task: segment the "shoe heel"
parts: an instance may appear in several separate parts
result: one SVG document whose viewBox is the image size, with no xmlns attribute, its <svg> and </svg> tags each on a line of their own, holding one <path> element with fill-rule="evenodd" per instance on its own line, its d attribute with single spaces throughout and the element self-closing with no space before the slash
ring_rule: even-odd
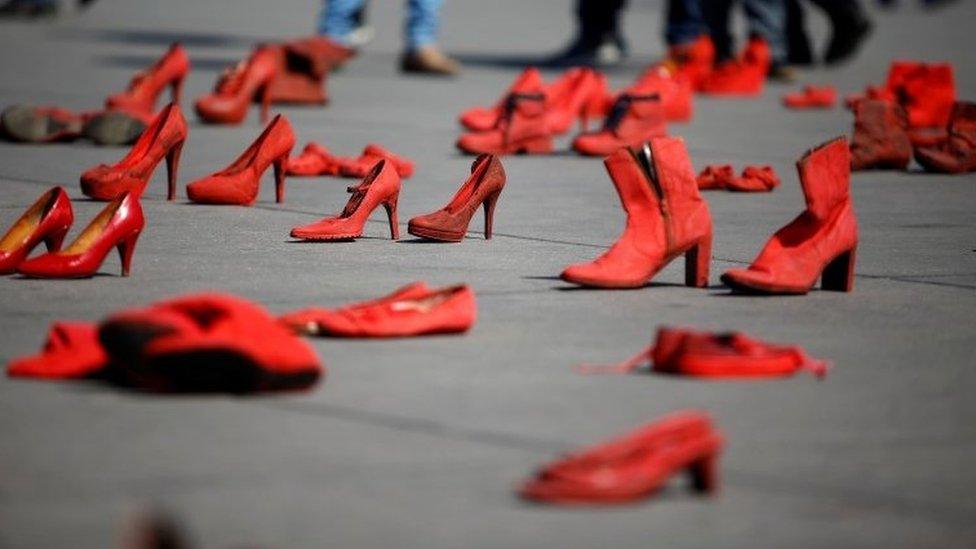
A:
<svg viewBox="0 0 976 549">
<path fill-rule="evenodd" d="M 484 202 L 484 210 L 485 220 L 484 235 L 486 240 L 492 238 L 494 210 L 501 192 L 500 190 L 492 195 L 487 196 Z"/>
<path fill-rule="evenodd" d="M 692 488 L 698 492 L 711 494 L 717 492 L 719 488 L 719 458 L 718 454 L 710 454 L 691 463 L 688 470 L 692 483 Z"/>
<path fill-rule="evenodd" d="M 399 240 L 399 233 L 397 209 L 398 201 L 398 193 L 397 193 L 383 203 L 384 207 L 386 210 L 390 227 L 391 239 L 395 240 Z"/>
<path fill-rule="evenodd" d="M 64 226 L 63 228 L 59 228 L 54 232 L 46 236 L 44 240 L 46 247 L 49 252 L 56 252 L 60 250 L 64 240 L 69 230 L 70 226 Z"/>
<path fill-rule="evenodd" d="M 542 136 L 525 140 L 518 149 L 519 152 L 523 152 L 527 154 L 542 154 L 551 153 L 553 149 L 553 144 L 551 136 Z"/>
<path fill-rule="evenodd" d="M 260 99 L 261 103 L 260 120 L 262 124 L 266 124 L 269 120 L 269 116 L 271 100 L 270 92 L 271 88 L 270 80 L 262 86 L 260 93 Z"/>
<path fill-rule="evenodd" d="M 182 149 L 185 141 L 180 141 L 172 146 L 167 153 L 166 159 L 167 163 L 168 185 L 168 190 L 167 199 L 171 201 L 176 199 L 176 185 L 179 161 Z"/>
<path fill-rule="evenodd" d="M 283 203 L 285 198 L 285 183 L 286 171 L 289 159 L 289 154 L 287 153 L 273 161 L 275 179 L 276 201 L 278 203 Z"/>
<path fill-rule="evenodd" d="M 587 101 L 584 105 L 580 113 L 580 123 L 581 131 L 585 132 L 589 131 L 589 125 L 590 121 L 600 118 L 603 114 L 603 100 L 596 92 Z"/>
<path fill-rule="evenodd" d="M 136 232 L 122 240 L 117 246 L 121 262 L 122 270 L 122 276 L 125 277 L 129 276 L 131 262 L 137 241 L 139 237 L 140 233 Z"/>
<path fill-rule="evenodd" d="M 849 292 L 853 290 L 855 273 L 854 272 L 856 253 L 856 247 L 842 254 L 829 263 L 823 270 L 821 278 L 821 286 L 823 290 Z"/>
<path fill-rule="evenodd" d="M 685 252 L 685 284 L 690 287 L 707 288 L 709 283 L 709 274 L 712 243 L 712 237 L 710 235 Z"/>
<path fill-rule="evenodd" d="M 171 85 L 171 94 L 172 102 L 178 105 L 180 104 L 182 95 L 183 87 L 185 79 L 185 75 L 174 80 Z"/>
</svg>

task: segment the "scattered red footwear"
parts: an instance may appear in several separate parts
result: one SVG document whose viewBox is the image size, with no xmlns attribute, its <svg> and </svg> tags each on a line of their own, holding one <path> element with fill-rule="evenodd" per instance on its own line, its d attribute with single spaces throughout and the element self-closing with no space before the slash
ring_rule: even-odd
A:
<svg viewBox="0 0 976 549">
<path fill-rule="evenodd" d="M 691 83 L 686 77 L 674 75 L 664 67 L 658 65 L 654 65 L 646 71 L 628 88 L 631 93 L 640 94 L 657 94 L 660 99 L 666 121 L 687 122 L 691 120 L 693 113 L 693 88 Z"/>
<path fill-rule="evenodd" d="M 90 377 L 103 371 L 108 361 L 108 357 L 98 340 L 96 324 L 77 322 L 56 322 L 50 327 L 47 339 L 40 353 L 36 355 L 22 357 L 12 360 L 8 366 L 7 373 L 9 377 L 19 377 L 49 379 L 73 379 Z"/>
<path fill-rule="evenodd" d="M 220 75 L 213 92 L 198 99 L 195 105 L 197 113 L 204 122 L 219 124 L 240 124 L 246 116 L 248 108 L 254 97 L 259 94 L 261 99 L 261 122 L 267 122 L 271 96 L 271 84 L 277 75 L 278 59 L 275 48 L 270 45 L 257 48 L 248 59 L 225 71 Z"/>
<path fill-rule="evenodd" d="M 358 238 L 362 236 L 365 224 L 372 212 L 382 204 L 386 208 L 392 239 L 396 241 L 399 237 L 399 230 L 397 222 L 397 205 L 401 184 L 400 178 L 392 162 L 384 159 L 377 163 L 359 186 L 349 188 L 352 195 L 342 212 L 337 216 L 330 216 L 312 224 L 293 228 L 290 233 L 292 237 L 304 240 L 345 240 Z"/>
<path fill-rule="evenodd" d="M 799 92 L 785 94 L 782 100 L 785 107 L 793 109 L 827 109 L 832 108 L 836 105 L 837 99 L 837 93 L 835 88 L 829 85 L 823 86 L 817 86 L 807 85 Z"/>
<path fill-rule="evenodd" d="M 700 91 L 708 94 L 719 95 L 730 95 L 753 96 L 761 93 L 771 61 L 771 56 L 768 44 L 762 38 L 752 37 L 739 59 L 726 61 L 717 65 L 700 86 Z"/>
<path fill-rule="evenodd" d="M 474 292 L 466 284 L 438 289 L 430 289 L 421 281 L 399 289 L 387 296 L 374 300 L 353 304 L 337 309 L 312 308 L 284 315 L 278 320 L 301 334 L 351 338 L 381 338 L 460 333 L 468 331 L 475 322 L 477 309 Z"/>
<path fill-rule="evenodd" d="M 653 139 L 639 150 L 621 149 L 606 158 L 604 162 L 618 193 L 627 216 L 625 231 L 608 251 L 592 262 L 570 266 L 560 275 L 563 280 L 585 286 L 608 288 L 634 288 L 644 286 L 665 266 L 678 256 L 685 255 L 685 281 L 688 286 L 707 287 L 712 239 L 712 223 L 707 205 L 699 194 L 689 155 L 681 138 L 663 137 Z"/>
<path fill-rule="evenodd" d="M 145 224 L 143 213 L 137 197 L 126 192 L 108 204 L 91 222 L 70 245 L 62 250 L 52 251 L 20 263 L 17 268 L 17 272 L 30 278 L 85 278 L 94 276 L 99 268 L 113 248 L 117 248 L 121 259 L 122 276 L 128 276 L 137 240 Z"/>
<path fill-rule="evenodd" d="M 37 245 L 44 241 L 49 252 L 59 251 L 63 241 L 74 219 L 70 200 L 62 187 L 54 187 L 40 196 L 0 239 L 0 274 L 12 274 Z"/>
<path fill-rule="evenodd" d="M 91 115 L 75 113 L 69 110 L 54 106 L 43 106 L 15 105 L 4 110 L 0 115 L 0 132 L 8 139 L 15 142 L 34 143 L 50 143 L 71 141 L 76 139 L 82 135 L 84 125 Z"/>
<path fill-rule="evenodd" d="M 707 415 L 696 411 L 684 411 L 671 414 L 617 438 L 571 454 L 543 467 L 519 488 L 521 498 L 543 503 L 562 504 L 622 504 L 645 498 L 658 491 L 676 473 L 688 470 L 693 481 L 693 487 L 697 492 L 712 493 L 718 490 L 719 477 L 718 462 L 724 440 Z"/>
<path fill-rule="evenodd" d="M 806 210 L 790 223 L 776 232 L 748 269 L 734 269 L 724 273 L 721 280 L 735 292 L 773 294 L 806 294 L 821 277 L 823 290 L 848 291 L 853 290 L 855 257 L 857 242 L 857 225 L 849 190 L 851 155 L 845 138 L 841 137 L 826 143 L 808 152 L 796 163 L 807 206 Z"/>
<path fill-rule="evenodd" d="M 747 166 L 743 171 L 740 177 L 732 179 L 727 186 L 727 190 L 735 192 L 769 192 L 776 188 L 780 183 L 780 179 L 771 166 L 765 165 L 763 166 Z"/>
<path fill-rule="evenodd" d="M 467 232 L 470 221 L 476 210 L 483 205 L 485 213 L 485 239 L 491 239 L 495 205 L 504 187 L 506 179 L 505 172 L 498 157 L 491 155 L 480 155 L 471 166 L 471 174 L 447 205 L 443 208 L 433 213 L 415 217 L 409 221 L 408 232 L 412 235 L 431 240 L 450 242 L 461 242 Z"/>
<path fill-rule="evenodd" d="M 182 148 L 188 134 L 187 124 L 178 105 L 170 102 L 156 117 L 139 138 L 125 157 L 114 165 L 101 164 L 84 172 L 80 179 L 82 193 L 96 200 L 111 200 L 125 193 L 132 193 L 136 199 L 141 197 L 158 163 L 165 157 L 167 162 L 168 180 L 168 200 L 175 200 L 177 171 Z"/>
<path fill-rule="evenodd" d="M 540 73 L 535 67 L 528 67 L 520 74 L 501 98 L 491 107 L 475 107 L 462 112 L 459 118 L 459 123 L 468 130 L 479 132 L 491 130 L 503 115 L 508 98 L 511 94 L 526 91 L 530 92 L 544 88 L 544 83 Z"/>
<path fill-rule="evenodd" d="M 829 369 L 829 363 L 809 357 L 801 347 L 770 344 L 757 340 L 739 332 L 722 333 L 698 332 L 691 330 L 665 327 L 659 329 L 654 343 L 630 359 L 615 365 L 582 365 L 577 369 L 582 373 L 628 373 L 636 371 L 649 363 L 652 372 L 703 378 L 756 378 L 789 377 L 800 371 L 808 371 L 822 379 Z"/>
<path fill-rule="evenodd" d="M 412 177 L 414 170 L 414 164 L 409 160 L 401 156 L 396 155 L 377 144 L 371 142 L 364 149 L 359 157 L 341 164 L 340 171 L 343 176 L 360 178 L 365 177 L 376 164 L 381 160 L 386 159 L 390 161 L 395 168 L 400 177 L 405 179 Z"/>
<path fill-rule="evenodd" d="M 164 55 L 153 65 L 147 69 L 136 74 L 127 87 L 126 91 L 110 96 L 105 103 L 106 108 L 135 114 L 140 117 L 152 117 L 156 110 L 156 104 L 160 95 L 167 87 L 171 88 L 172 103 L 179 104 L 184 81 L 190 69 L 190 60 L 184 48 L 178 43 L 174 43 Z"/>
<path fill-rule="evenodd" d="M 732 165 L 709 165 L 697 176 L 696 181 L 699 190 L 723 190 L 728 188 L 735 178 L 735 173 Z"/>
<path fill-rule="evenodd" d="M 286 173 L 290 176 L 335 176 L 340 175 L 343 165 L 350 163 L 353 159 L 335 156 L 326 147 L 314 142 L 309 142 L 305 147 L 300 155 L 289 160 Z"/>
<path fill-rule="evenodd" d="M 573 141 L 572 148 L 581 154 L 593 156 L 606 156 L 623 147 L 635 147 L 652 138 L 667 135 L 667 129 L 664 111 L 658 94 L 637 95 L 625 93 L 618 97 L 609 115 L 605 120 L 603 128 L 599 131 L 579 134 Z"/>
<path fill-rule="evenodd" d="M 533 93 L 513 93 L 508 96 L 503 114 L 494 128 L 489 131 L 468 133 L 461 136 L 456 144 L 460 151 L 470 154 L 491 154 L 498 155 L 524 153 L 546 154 L 553 151 L 552 130 L 548 122 L 548 116 L 544 92 L 540 91 Z"/>
<path fill-rule="evenodd" d="M 938 173 L 962 173 L 976 171 L 976 103 L 968 102 L 957 102 L 953 109 L 948 129 L 948 137 L 944 142 L 928 147 L 916 147 L 914 156 L 917 162 L 924 167 L 926 171 Z"/>
<path fill-rule="evenodd" d="M 285 193 L 285 171 L 290 153 L 295 143 L 295 137 L 289 121 L 283 115 L 277 115 L 267 126 L 260 136 L 227 168 L 187 185 L 187 195 L 191 201 L 204 204 L 237 205 L 249 206 L 255 202 L 257 198 L 262 174 L 273 164 L 276 184 L 276 202 L 280 203 L 284 201 Z"/>
<path fill-rule="evenodd" d="M 856 171 L 872 169 L 895 169 L 904 170 L 910 162 L 912 151 L 912 145 L 907 132 L 908 125 L 907 116 L 903 108 L 895 103 L 880 100 L 866 99 L 858 102 L 854 107 L 855 124 L 851 145 L 851 170 Z"/>
</svg>

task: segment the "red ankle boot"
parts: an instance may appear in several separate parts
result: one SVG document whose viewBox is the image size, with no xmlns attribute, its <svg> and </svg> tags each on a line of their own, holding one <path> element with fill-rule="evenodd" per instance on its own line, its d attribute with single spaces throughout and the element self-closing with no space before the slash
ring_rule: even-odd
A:
<svg viewBox="0 0 976 549">
<path fill-rule="evenodd" d="M 853 108 L 855 118 L 853 138 L 851 144 L 851 170 L 856 171 L 871 169 L 896 169 L 903 170 L 907 167 L 911 157 L 912 147 L 907 131 L 908 124 L 906 114 L 902 107 L 894 103 L 878 100 L 865 99 L 858 102 Z"/>
<path fill-rule="evenodd" d="M 730 181 L 726 188 L 730 191 L 735 192 L 769 192 L 776 188 L 780 183 L 780 179 L 771 166 L 766 165 L 762 166 L 749 166 L 745 167 L 740 177 L 734 178 Z"/>
<path fill-rule="evenodd" d="M 177 171 L 182 148 L 188 134 L 187 124 L 178 105 L 172 102 L 160 112 L 139 138 L 125 157 L 114 165 L 101 164 L 84 172 L 80 179 L 82 193 L 96 200 L 111 200 L 128 191 L 138 199 L 144 191 L 158 163 L 165 157 L 167 162 L 168 180 L 168 200 L 175 199 Z"/>
<path fill-rule="evenodd" d="M 768 44 L 762 38 L 752 37 L 739 59 L 727 61 L 718 65 L 701 85 L 701 92 L 717 95 L 738 95 L 751 96 L 761 94 L 771 61 L 771 56 Z"/>
<path fill-rule="evenodd" d="M 315 46 L 308 41 L 318 42 L 317 37 L 293 42 L 271 46 L 276 58 L 275 78 L 271 82 L 268 92 L 270 102 L 276 104 L 324 105 L 328 103 L 326 84 L 327 74 L 332 67 L 331 60 L 323 59 L 321 55 L 316 53 Z"/>
<path fill-rule="evenodd" d="M 813 149 L 796 163 L 807 206 L 806 210 L 789 224 L 777 231 L 748 269 L 734 269 L 724 273 L 721 280 L 735 292 L 775 294 L 805 294 L 813 287 L 818 278 L 822 278 L 823 290 L 848 291 L 853 290 L 855 255 L 857 240 L 857 225 L 849 190 L 850 152 L 845 138 L 838 138 Z"/>
<path fill-rule="evenodd" d="M 197 113 L 204 122 L 219 124 L 240 124 L 246 116 L 248 108 L 253 98 L 260 93 L 261 100 L 261 122 L 267 122 L 270 100 L 270 84 L 275 79 L 278 64 L 276 55 L 273 47 L 259 47 L 247 60 L 230 69 L 224 71 L 219 78 L 213 92 L 198 99 L 195 105 Z"/>
<path fill-rule="evenodd" d="M 795 109 L 827 109 L 832 108 L 836 105 L 837 97 L 837 93 L 835 88 L 831 86 L 814 86 L 810 85 L 805 87 L 799 92 L 789 93 L 784 95 L 782 100 L 784 105 L 788 108 Z"/>
<path fill-rule="evenodd" d="M 953 109 L 949 125 L 947 140 L 938 145 L 927 147 L 920 147 L 915 149 L 915 158 L 927 171 L 941 173 L 960 173 L 976 171 L 976 103 L 968 102 L 957 102 Z"/>
<path fill-rule="evenodd" d="M 52 251 L 21 263 L 17 268 L 17 272 L 28 277 L 37 278 L 85 278 L 94 276 L 99 268 L 113 248 L 117 248 L 121 259 L 122 276 L 128 276 L 135 247 L 139 236 L 145 225 L 142 209 L 138 199 L 130 193 L 126 192 L 108 204 L 79 235 L 72 244 L 60 251 Z"/>
<path fill-rule="evenodd" d="M 512 93 L 520 93 L 526 91 L 530 92 L 544 88 L 544 83 L 538 69 L 529 66 L 518 76 L 505 93 L 492 107 L 475 107 L 462 112 L 459 118 L 459 123 L 468 130 L 479 132 L 488 131 L 495 127 L 499 119 L 504 113 L 507 100 Z"/>
<path fill-rule="evenodd" d="M 921 64 L 915 71 L 905 75 L 905 81 L 896 92 L 908 115 L 908 119 L 910 127 L 945 127 L 948 123 L 956 97 L 953 69 L 949 63 Z"/>
<path fill-rule="evenodd" d="M 268 125 L 259 137 L 227 168 L 187 185 L 187 195 L 192 202 L 207 204 L 242 205 L 251 206 L 257 199 L 261 177 L 270 165 L 274 166 L 276 186 L 276 202 L 280 203 L 284 201 L 285 193 L 285 168 L 288 164 L 288 158 L 295 143 L 294 133 L 288 119 L 278 114 Z"/>
<path fill-rule="evenodd" d="M 73 222 L 73 214 L 70 200 L 62 187 L 54 187 L 40 196 L 14 224 L 0 240 L 0 274 L 9 274 L 15 272 L 17 268 L 28 256 L 35 247 L 43 241 L 46 245 L 49 252 L 59 251 L 65 236 Z"/>
<path fill-rule="evenodd" d="M 98 340 L 96 324 L 77 322 L 56 322 L 50 326 L 47 340 L 39 354 L 15 359 L 10 362 L 7 372 L 9 377 L 22 377 L 48 379 L 73 379 L 89 377 L 100 373 L 107 365 L 108 357 Z"/>
<path fill-rule="evenodd" d="M 491 239 L 494 210 L 497 200 L 504 187 L 506 179 L 504 170 L 500 161 L 495 155 L 480 155 L 472 165 L 471 174 L 447 205 L 443 208 L 433 213 L 412 218 L 408 225 L 408 233 L 426 239 L 450 242 L 461 242 L 467 232 L 471 218 L 479 207 L 483 205 L 485 212 L 485 239 Z"/>
<path fill-rule="evenodd" d="M 351 187 L 352 195 L 342 212 L 337 216 L 330 216 L 312 224 L 293 228 L 290 234 L 294 238 L 306 240 L 345 240 L 358 238 L 362 235 L 365 224 L 371 213 L 382 204 L 387 212 L 392 239 L 396 240 L 400 237 L 397 221 L 397 203 L 401 185 L 400 178 L 392 162 L 384 159 L 377 163 L 359 186 Z"/>
<path fill-rule="evenodd" d="M 667 58 L 657 66 L 667 69 L 671 74 L 688 82 L 694 90 L 698 90 L 711 73 L 715 58 L 715 49 L 713 43 L 708 35 L 702 35 L 695 40 L 687 44 L 669 46 Z"/>
<path fill-rule="evenodd" d="M 341 66 L 355 55 L 356 51 L 323 36 L 312 36 L 287 42 L 285 46 L 288 51 L 310 62 L 312 72 L 316 74 L 325 74 Z"/>
<path fill-rule="evenodd" d="M 354 159 L 335 156 L 327 148 L 314 142 L 309 142 L 299 156 L 290 159 L 287 166 L 287 176 L 335 176 L 340 175 L 342 167 L 346 164 L 354 162 Z"/>
<path fill-rule="evenodd" d="M 400 177 L 406 179 L 412 177 L 414 170 L 414 163 L 404 157 L 395 154 L 375 143 L 370 143 L 364 149 L 359 157 L 342 163 L 340 171 L 343 176 L 348 177 L 362 178 L 366 176 L 376 163 L 383 159 L 387 159 L 392 163 Z"/>
<path fill-rule="evenodd" d="M 470 154 L 492 154 L 499 155 L 521 153 L 550 153 L 553 147 L 552 140 L 552 132 L 549 126 L 544 93 L 520 93 L 510 94 L 507 100 L 504 114 L 492 130 L 462 135 L 458 140 L 456 146 L 463 152 Z"/>
<path fill-rule="evenodd" d="M 135 113 L 145 116 L 152 116 L 155 111 L 158 98 L 165 88 L 171 87 L 172 103 L 179 104 L 184 81 L 190 69 L 190 62 L 185 50 L 179 43 L 174 43 L 164 55 L 152 66 L 145 70 L 138 73 L 130 82 L 126 91 L 110 96 L 105 103 L 107 109 Z"/>
<path fill-rule="evenodd" d="M 723 190 L 728 188 L 733 182 L 735 178 L 735 173 L 731 165 L 709 165 L 697 176 L 696 181 L 699 190 Z"/>
<path fill-rule="evenodd" d="M 704 412 L 685 411 L 671 414 L 617 438 L 577 452 L 545 466 L 519 489 L 520 496 L 533 501 L 558 504 L 621 504 L 644 498 L 658 491 L 670 477 L 681 471 L 690 471 L 695 491 L 710 493 L 718 490 L 718 457 L 725 441 Z"/>
<path fill-rule="evenodd" d="M 681 138 L 662 137 L 653 139 L 640 150 L 622 149 L 607 157 L 604 162 L 616 188 L 627 216 L 626 230 L 608 251 L 592 262 L 570 266 L 560 275 L 565 281 L 587 286 L 609 288 L 630 288 L 641 287 L 651 280 L 657 272 L 675 258 L 683 254 L 686 258 L 685 282 L 688 286 L 707 287 L 712 238 L 712 223 L 707 205 L 699 194 L 690 159 Z"/>
<path fill-rule="evenodd" d="M 623 147 L 635 147 L 652 138 L 667 135 L 667 130 L 665 118 L 659 94 L 635 95 L 624 93 L 617 100 L 610 114 L 605 120 L 603 129 L 596 132 L 581 134 L 574 139 L 572 148 L 581 154 L 595 156 L 606 156 Z"/>
<path fill-rule="evenodd" d="M 569 70 L 559 79 L 545 89 L 545 102 L 549 127 L 553 134 L 560 135 L 569 131 L 578 119 L 584 131 L 588 129 L 589 120 L 604 116 L 609 104 L 609 96 L 605 75 L 588 68 L 574 68 Z"/>
<path fill-rule="evenodd" d="M 659 95 L 666 121 L 687 122 L 691 120 L 693 113 L 693 88 L 691 82 L 685 77 L 672 75 L 667 69 L 655 65 L 643 73 L 628 90 L 636 95 L 655 94 Z"/>
</svg>

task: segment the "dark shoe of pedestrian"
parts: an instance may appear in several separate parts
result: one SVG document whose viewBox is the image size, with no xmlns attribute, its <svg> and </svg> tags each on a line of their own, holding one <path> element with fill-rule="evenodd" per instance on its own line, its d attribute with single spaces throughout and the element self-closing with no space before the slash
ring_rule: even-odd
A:
<svg viewBox="0 0 976 549">
<path fill-rule="evenodd" d="M 928 147 L 920 147 L 915 149 L 915 158 L 927 171 L 942 173 L 962 173 L 976 171 L 976 103 L 968 102 L 957 102 L 954 107 L 949 125 L 948 139 L 939 145 Z"/>
<path fill-rule="evenodd" d="M 413 73 L 442 76 L 452 76 L 457 74 L 460 70 L 460 66 L 458 62 L 444 53 L 439 48 L 432 46 L 424 46 L 404 54 L 401 60 L 401 71 L 409 73 Z"/>
<path fill-rule="evenodd" d="M 824 59 L 826 64 L 833 64 L 842 62 L 852 57 L 862 45 L 872 30 L 872 23 L 861 14 L 852 14 L 846 18 L 833 20 L 833 30 Z"/>
<path fill-rule="evenodd" d="M 40 3 L 24 0 L 9 0 L 0 6 L 0 19 L 29 18 L 52 17 L 57 15 L 58 11 L 58 6 L 57 2 Z"/>
<path fill-rule="evenodd" d="M 618 36 L 610 36 L 595 42 L 579 39 L 562 52 L 541 63 L 546 66 L 565 67 L 574 66 L 607 67 L 616 65 L 622 62 L 628 55 L 628 48 L 624 40 Z"/>
<path fill-rule="evenodd" d="M 787 64 L 775 62 L 771 64 L 767 74 L 767 78 L 770 82 L 784 84 L 788 84 L 794 82 L 797 77 L 796 70 Z"/>
<path fill-rule="evenodd" d="M 107 111 L 92 118 L 86 122 L 82 130 L 82 135 L 98 145 L 115 146 L 132 144 L 143 132 L 147 126 L 146 122 L 127 113 L 115 111 Z"/>
</svg>

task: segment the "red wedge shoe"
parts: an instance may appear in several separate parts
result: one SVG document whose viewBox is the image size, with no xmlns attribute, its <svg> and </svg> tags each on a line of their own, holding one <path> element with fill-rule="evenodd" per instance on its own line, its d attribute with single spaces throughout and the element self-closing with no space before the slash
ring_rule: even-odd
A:
<svg viewBox="0 0 976 549">
<path fill-rule="evenodd" d="M 782 101 L 785 107 L 793 109 L 827 109 L 832 108 L 836 105 L 837 99 L 837 93 L 835 88 L 831 86 L 817 86 L 807 85 L 800 92 L 789 93 L 784 95 Z"/>
<path fill-rule="evenodd" d="M 470 221 L 476 210 L 483 205 L 485 213 L 485 239 L 491 239 L 495 205 L 504 187 L 506 179 L 505 172 L 498 157 L 490 155 L 480 155 L 472 165 L 470 177 L 465 181 L 449 203 L 443 208 L 433 213 L 415 217 L 409 221 L 408 232 L 412 235 L 431 240 L 450 242 L 461 242 L 467 232 Z"/>
<path fill-rule="evenodd" d="M 659 373 L 704 378 L 764 378 L 789 377 L 801 371 L 807 371 L 822 379 L 830 368 L 829 362 L 813 359 L 800 347 L 795 345 L 780 345 L 763 342 L 738 332 L 722 333 L 701 332 L 685 329 L 663 327 L 658 330 L 655 342 L 630 359 L 615 365 L 582 365 L 576 369 L 584 374 L 603 373 L 634 373 L 649 364 L 651 371 Z"/>
<path fill-rule="evenodd" d="M 752 37 L 739 59 L 727 61 L 717 65 L 709 76 L 703 82 L 700 88 L 702 92 L 715 95 L 728 95 L 753 96 L 761 93 L 771 61 L 771 56 L 768 44 L 763 39 Z"/>
<path fill-rule="evenodd" d="M 855 257 L 857 242 L 857 225 L 849 190 L 850 154 L 846 138 L 842 137 L 826 143 L 810 151 L 796 163 L 807 206 L 806 210 L 790 223 L 776 232 L 753 263 L 746 269 L 734 269 L 724 273 L 721 280 L 735 292 L 773 294 L 805 294 L 813 287 L 818 278 L 822 278 L 822 289 L 848 292 L 853 289 Z"/>
<path fill-rule="evenodd" d="M 117 248 L 120 256 L 122 276 L 128 276 L 135 247 L 140 234 L 145 225 L 143 213 L 138 199 L 130 193 L 126 192 L 108 204 L 79 235 L 72 244 L 60 251 L 52 251 L 21 263 L 17 268 L 17 272 L 28 277 L 37 278 L 87 278 L 95 275 L 97 271 L 113 248 Z"/>
<path fill-rule="evenodd" d="M 780 179 L 771 166 L 765 165 L 763 166 L 747 166 L 743 171 L 740 177 L 734 178 L 727 185 L 727 190 L 735 192 L 769 192 L 778 187 L 780 183 Z"/>
<path fill-rule="evenodd" d="M 686 77 L 673 75 L 669 70 L 661 66 L 655 65 L 648 69 L 627 89 L 632 93 L 638 95 L 655 94 L 659 95 L 666 121 L 687 122 L 691 120 L 693 115 L 693 88 L 691 83 Z"/>
<path fill-rule="evenodd" d="M 520 93 L 526 91 L 530 92 L 545 88 L 540 72 L 535 67 L 528 67 L 518 76 L 505 93 L 492 107 L 475 107 L 462 112 L 459 118 L 459 123 L 468 130 L 479 132 L 491 130 L 497 123 L 499 119 L 504 113 L 507 100 L 512 93 Z"/>
<path fill-rule="evenodd" d="M 77 322 L 56 322 L 50 327 L 47 339 L 40 353 L 12 360 L 8 366 L 7 373 L 9 377 L 20 377 L 46 379 L 74 379 L 90 377 L 101 372 L 107 365 L 108 357 L 98 340 L 96 324 Z"/>
<path fill-rule="evenodd" d="M 894 103 L 880 100 L 865 99 L 858 102 L 854 107 L 855 122 L 851 146 L 851 170 L 856 171 L 872 169 L 906 169 L 911 159 L 912 145 L 907 131 L 908 127 L 907 115 L 902 107 Z"/>
<path fill-rule="evenodd" d="M 938 173 L 962 173 L 976 171 L 976 103 L 970 102 L 957 102 L 954 107 L 949 124 L 947 140 L 934 146 L 926 147 L 919 147 L 915 149 L 915 158 L 927 171 Z"/>
<path fill-rule="evenodd" d="M 149 126 L 142 134 L 125 157 L 114 165 L 101 164 L 84 172 L 80 179 L 82 193 L 96 200 L 111 200 L 127 192 L 132 194 L 138 199 L 143 193 L 156 167 L 162 159 L 166 157 L 168 176 L 168 200 L 175 200 L 177 174 L 180 155 L 188 133 L 187 124 L 178 105 L 172 102 L 160 112 Z"/>
<path fill-rule="evenodd" d="M 414 283 L 380 299 L 354 304 L 334 310 L 322 309 L 309 309 L 283 316 L 281 321 L 302 334 L 352 338 L 381 338 L 460 333 L 468 331 L 475 323 L 477 310 L 474 292 L 467 285 L 462 285 L 433 290 L 420 283 Z"/>
<path fill-rule="evenodd" d="M 699 190 L 723 190 L 728 188 L 735 178 L 735 173 L 731 165 L 709 165 L 697 176 L 696 181 Z"/>
<path fill-rule="evenodd" d="M 718 457 L 725 442 L 706 414 L 695 411 L 685 411 L 671 414 L 617 438 L 572 454 L 544 467 L 530 480 L 524 483 L 519 490 L 520 497 L 533 501 L 556 504 L 621 504 L 645 498 L 658 491 L 676 473 L 687 470 L 692 477 L 694 489 L 699 492 L 712 493 L 718 491 Z"/>
<path fill-rule="evenodd" d="M 181 97 L 183 84 L 190 69 L 190 60 L 184 48 L 178 43 L 174 43 L 164 55 L 153 65 L 147 69 L 136 74 L 127 87 L 126 91 L 111 96 L 104 102 L 107 109 L 135 113 L 150 117 L 155 113 L 157 100 L 161 94 L 167 87 L 171 88 L 172 103 L 179 104 Z"/>
<path fill-rule="evenodd" d="M 342 163 L 340 170 L 343 176 L 350 177 L 362 178 L 366 176 L 376 163 L 383 159 L 387 159 L 392 163 L 400 177 L 406 179 L 412 177 L 414 170 L 414 164 L 409 160 L 401 156 L 396 155 L 377 144 L 371 142 L 364 149 L 359 157 L 351 161 Z"/>
<path fill-rule="evenodd" d="M 277 115 L 257 138 L 231 165 L 220 171 L 187 185 L 187 195 L 191 201 L 203 204 L 234 205 L 250 206 L 257 200 L 261 176 L 270 166 L 274 165 L 276 202 L 281 203 L 285 197 L 285 171 L 290 153 L 295 143 L 295 137 L 288 119 L 281 115 Z"/>
<path fill-rule="evenodd" d="M 291 237 L 306 240 L 345 240 L 358 238 L 362 236 L 365 224 L 372 212 L 382 204 L 386 210 L 390 227 L 391 238 L 396 241 L 399 237 L 399 230 L 397 222 L 397 203 L 401 185 L 400 178 L 392 162 L 384 159 L 377 163 L 359 186 L 351 187 L 352 195 L 342 212 L 337 216 L 327 217 L 313 224 L 292 228 Z"/>
<path fill-rule="evenodd" d="M 14 224 L 0 240 L 0 274 L 9 274 L 15 272 L 17 268 L 28 256 L 35 247 L 43 241 L 50 253 L 60 250 L 64 238 L 73 222 L 73 213 L 71 203 L 63 188 L 55 186 L 40 196 Z"/>
<path fill-rule="evenodd" d="M 606 156 L 623 147 L 636 147 L 652 138 L 667 135 L 666 121 L 660 98 L 657 94 L 639 95 L 624 93 L 618 97 L 601 130 L 594 132 L 580 134 L 573 141 L 572 148 L 581 154 L 592 156 Z"/>
<path fill-rule="evenodd" d="M 509 96 L 506 104 L 505 113 L 492 130 L 462 135 L 456 143 L 458 149 L 469 154 L 493 154 L 498 155 L 524 153 L 545 154 L 553 151 L 552 131 L 549 125 L 544 93 L 516 93 Z"/>
<path fill-rule="evenodd" d="M 198 99 L 195 105 L 197 113 L 203 121 L 216 124 L 240 124 L 245 119 L 249 105 L 254 97 L 260 93 L 262 123 L 267 121 L 270 102 L 270 86 L 277 74 L 278 61 L 274 48 L 267 46 L 256 49 L 249 58 L 230 69 L 225 70 L 218 79 L 213 92 Z"/>
<path fill-rule="evenodd" d="M 335 176 L 340 175 L 343 166 L 355 161 L 355 159 L 335 156 L 326 147 L 314 142 L 309 142 L 305 147 L 300 155 L 289 160 L 286 172 L 288 176 Z"/>
<path fill-rule="evenodd" d="M 643 286 L 653 278 L 658 271 L 680 255 L 686 255 L 685 281 L 688 286 L 707 287 L 712 238 L 712 222 L 707 205 L 699 194 L 690 159 L 682 138 L 661 137 L 653 139 L 640 150 L 622 149 L 607 157 L 604 162 L 618 193 L 627 216 L 626 229 L 608 251 L 592 262 L 570 266 L 560 275 L 563 280 L 585 286 L 608 288 L 635 288 Z"/>
</svg>

